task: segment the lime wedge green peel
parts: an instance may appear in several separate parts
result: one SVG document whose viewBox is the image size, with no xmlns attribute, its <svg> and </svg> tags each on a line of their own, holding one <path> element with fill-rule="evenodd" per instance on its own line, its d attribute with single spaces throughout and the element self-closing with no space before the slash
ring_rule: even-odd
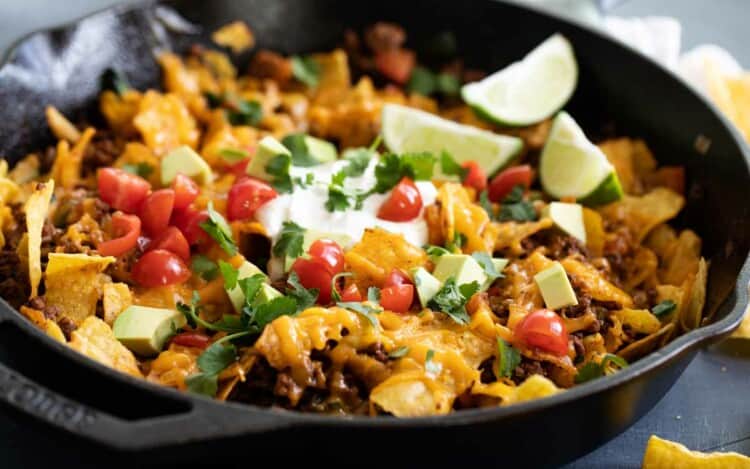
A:
<svg viewBox="0 0 750 469">
<path fill-rule="evenodd" d="M 542 187 L 547 194 L 557 199 L 572 197 L 582 204 L 591 206 L 600 205 L 619 200 L 623 194 L 621 186 L 614 167 L 599 148 L 588 140 L 582 130 L 570 115 L 561 111 L 555 118 L 540 158 L 540 176 Z"/>
<path fill-rule="evenodd" d="M 438 154 L 442 151 L 448 151 L 459 164 L 471 160 L 476 161 L 488 175 L 492 175 L 504 166 L 523 149 L 523 141 L 516 137 L 501 135 L 474 127 L 460 124 L 420 110 L 393 104 L 385 104 L 382 111 L 382 133 L 384 142 L 391 152 L 399 153 L 428 151 Z"/>
<path fill-rule="evenodd" d="M 514 63 L 478 82 L 468 84 L 463 87 L 461 92 L 464 100 L 482 118 L 501 125 L 524 126 L 539 122 L 553 115 L 564 106 L 574 92 L 578 77 L 578 68 L 571 44 L 561 34 L 555 34 L 526 55 L 522 60 Z"/>
</svg>

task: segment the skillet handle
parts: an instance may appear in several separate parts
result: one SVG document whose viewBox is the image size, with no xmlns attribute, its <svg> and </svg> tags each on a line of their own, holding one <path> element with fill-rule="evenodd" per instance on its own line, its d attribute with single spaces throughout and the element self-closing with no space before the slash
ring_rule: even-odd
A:
<svg viewBox="0 0 750 469">
<path fill-rule="evenodd" d="M 66 396 L 34 381 L 0 360 L 0 407 L 8 406 L 51 426 L 117 450 L 131 451 L 210 440 L 220 437 L 266 433 L 284 429 L 292 423 L 293 417 L 279 411 L 265 410 L 243 405 L 240 411 L 233 405 L 224 404 L 204 398 L 191 398 L 181 395 L 169 396 L 169 400 L 180 405 L 180 409 L 172 414 L 129 419 L 119 417 Z M 57 348 L 53 341 L 39 332 L 36 338 L 34 326 L 29 324 L 7 305 L 0 301 L 0 326 L 7 322 L 16 324 L 12 332 L 25 335 L 24 340 L 37 350 L 42 347 L 50 349 Z M 128 386 L 124 378 L 110 399 L 126 401 L 128 394 Z M 62 356 L 54 366 L 80 367 Z M 97 392 L 96 383 L 90 381 L 79 385 L 92 388 L 92 394 Z M 22 349 L 13 353 L 29 353 Z M 59 355 L 60 350 L 48 350 Z M 93 363 L 83 365 L 93 367 Z"/>
</svg>

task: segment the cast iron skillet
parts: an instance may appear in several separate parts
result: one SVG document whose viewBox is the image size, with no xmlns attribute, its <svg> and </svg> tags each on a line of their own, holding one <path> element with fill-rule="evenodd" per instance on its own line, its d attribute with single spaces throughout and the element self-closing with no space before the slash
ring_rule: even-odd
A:
<svg viewBox="0 0 750 469">
<path fill-rule="evenodd" d="M 580 68 L 580 83 L 568 109 L 591 135 L 600 131 L 605 123 L 615 122 L 617 134 L 644 137 L 663 164 L 685 164 L 689 175 L 688 206 L 678 223 L 695 228 L 704 240 L 704 255 L 711 260 L 707 309 L 715 321 L 683 336 L 617 374 L 585 384 L 555 396 L 510 407 L 461 411 L 448 416 L 400 420 L 392 418 L 330 417 L 215 402 L 147 384 L 94 363 L 46 337 L 2 301 L 0 313 L 0 400 L 6 406 L 76 436 L 128 454 L 149 452 L 151 458 L 186 459 L 247 458 L 249 447 L 257 454 L 278 446 L 286 458 L 313 456 L 309 448 L 321 448 L 341 463 L 388 461 L 465 461 L 466 455 L 491 457 L 507 463 L 556 465 L 580 456 L 620 433 L 653 407 L 674 383 L 700 347 L 724 337 L 738 325 L 748 301 L 747 287 L 750 269 L 746 260 L 750 243 L 748 152 L 738 135 L 712 107 L 672 75 L 640 55 L 584 27 L 528 9 L 487 0 L 444 0 L 355 2 L 344 0 L 216 0 L 211 2 L 188 0 L 167 6 L 150 4 L 107 10 L 62 28 L 34 34 L 24 39 L 8 55 L 0 71 L 0 153 L 13 162 L 29 151 L 51 142 L 42 110 L 49 103 L 69 114 L 95 118 L 94 99 L 99 90 L 98 78 L 108 66 L 122 69 L 136 87 L 156 86 L 160 80 L 153 53 L 170 48 L 181 51 L 229 20 L 244 19 L 252 26 L 260 46 L 289 53 L 328 49 L 339 43 L 345 26 L 359 27 L 377 20 L 393 20 L 405 26 L 412 43 L 419 43 L 439 31 L 452 30 L 458 38 L 459 54 L 471 65 L 493 71 L 516 59 L 554 32 L 563 32 L 574 45 Z M 697 151 L 696 140 L 711 141 L 707 151 Z M 175 11 L 191 22 L 181 21 Z"/>
</svg>

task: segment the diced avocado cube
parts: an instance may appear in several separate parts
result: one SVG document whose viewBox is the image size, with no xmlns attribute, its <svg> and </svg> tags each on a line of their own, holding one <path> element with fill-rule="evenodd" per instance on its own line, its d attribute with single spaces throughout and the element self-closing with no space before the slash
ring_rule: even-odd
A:
<svg viewBox="0 0 750 469">
<path fill-rule="evenodd" d="M 303 252 L 306 252 L 314 242 L 320 239 L 329 239 L 339 244 L 344 249 L 351 244 L 352 238 L 348 234 L 342 233 L 330 233 L 312 229 L 309 229 L 305 231 L 303 239 Z M 289 271 L 296 258 L 296 257 L 287 256 L 285 260 L 285 271 Z"/>
<path fill-rule="evenodd" d="M 477 261 L 469 255 L 461 254 L 445 254 L 437 259 L 437 263 L 432 275 L 442 283 L 452 276 L 455 280 L 458 286 L 476 281 L 480 287 L 485 285 L 487 281 L 487 277 L 483 269 Z"/>
<path fill-rule="evenodd" d="M 577 298 L 563 267 L 559 262 L 554 262 L 552 266 L 536 274 L 534 279 L 540 290 L 547 308 L 554 310 L 561 308 L 578 304 Z"/>
<path fill-rule="evenodd" d="M 283 294 L 269 284 L 263 283 L 253 303 L 254 306 L 269 302 L 274 299 L 283 296 Z"/>
<path fill-rule="evenodd" d="M 162 350 L 167 339 L 186 324 L 186 320 L 183 314 L 173 309 L 155 308 L 135 305 L 131 305 L 122 312 L 116 319 L 113 326 L 114 335 L 124 346 L 140 356 L 154 356 Z"/>
<path fill-rule="evenodd" d="M 247 167 L 246 173 L 251 176 L 266 181 L 272 181 L 273 177 L 267 173 L 266 168 L 269 162 L 278 155 L 285 155 L 291 157 L 291 152 L 280 142 L 272 136 L 266 136 L 259 142 L 257 150 L 255 154 L 251 159 Z"/>
<path fill-rule="evenodd" d="M 307 147 L 308 153 L 311 156 L 320 163 L 325 163 L 335 161 L 338 155 L 335 145 L 325 140 L 324 140 L 307 135 L 303 138 Z"/>
<path fill-rule="evenodd" d="M 425 269 L 421 267 L 413 269 L 411 273 L 414 284 L 416 287 L 420 302 L 424 307 L 435 296 L 442 286 L 442 283 Z"/>
<path fill-rule="evenodd" d="M 161 181 L 163 185 L 169 185 L 174 179 L 179 172 L 195 180 L 200 184 L 204 184 L 211 181 L 212 177 L 212 170 L 205 160 L 189 146 L 184 145 L 169 152 L 161 161 Z"/>
<path fill-rule="evenodd" d="M 239 285 L 236 285 L 233 289 L 227 292 L 228 295 L 236 312 L 240 313 L 245 303 L 245 297 Z M 266 276 L 258 267 L 248 261 L 244 261 L 237 270 L 238 270 L 238 280 L 250 277 L 254 275 L 259 274 Z"/>
<path fill-rule="evenodd" d="M 574 203 L 552 202 L 544 208 L 542 212 L 542 216 L 551 218 L 557 228 L 570 235 L 576 238 L 585 244 L 586 242 L 586 235 L 585 226 L 583 218 L 583 207 L 579 204 Z"/>
</svg>

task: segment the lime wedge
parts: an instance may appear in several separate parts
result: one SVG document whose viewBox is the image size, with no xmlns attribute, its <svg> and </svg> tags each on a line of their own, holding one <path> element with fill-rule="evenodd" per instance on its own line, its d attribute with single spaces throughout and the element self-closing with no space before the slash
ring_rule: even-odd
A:
<svg viewBox="0 0 750 469">
<path fill-rule="evenodd" d="M 385 104 L 382 111 L 382 131 L 384 143 L 392 152 L 399 153 L 428 151 L 436 154 L 444 150 L 449 152 L 458 163 L 473 160 L 490 176 L 500 169 L 523 149 L 523 141 L 516 137 L 501 135 L 474 127 L 460 124 L 420 110 L 393 104 Z"/>
<path fill-rule="evenodd" d="M 563 107 L 575 90 L 578 76 L 578 69 L 571 43 L 560 34 L 555 34 L 546 40 L 529 53 L 520 61 L 514 63 L 478 82 L 468 84 L 462 87 L 462 96 L 465 102 L 470 105 L 479 116 L 485 119 L 502 125 L 525 126 L 539 122 L 549 117 Z"/>
<path fill-rule="evenodd" d="M 569 114 L 561 111 L 555 118 L 540 158 L 540 177 L 542 186 L 545 192 L 555 198 L 573 197 L 580 203 L 586 205 L 601 205 L 620 199 L 623 193 L 615 169 L 600 149 L 588 140 L 582 130 Z"/>
</svg>

